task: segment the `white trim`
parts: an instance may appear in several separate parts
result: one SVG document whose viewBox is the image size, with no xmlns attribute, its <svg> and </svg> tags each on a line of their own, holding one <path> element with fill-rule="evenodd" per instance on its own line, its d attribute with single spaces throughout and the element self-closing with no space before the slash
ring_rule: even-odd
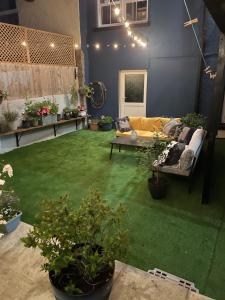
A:
<svg viewBox="0 0 225 300">
<path fill-rule="evenodd" d="M 125 115 L 123 115 L 125 103 L 126 102 L 121 100 L 124 98 L 125 90 L 125 75 L 128 74 L 143 74 L 144 76 L 144 96 L 143 103 L 131 103 L 127 104 L 128 106 L 132 107 L 143 107 L 144 109 L 143 117 L 144 116 L 146 116 L 147 108 L 147 85 L 148 73 L 147 69 L 143 69 L 139 70 L 120 70 L 118 79 L 119 81 L 118 87 L 119 87 L 118 95 L 119 113 L 119 117 L 123 117 Z"/>
<path fill-rule="evenodd" d="M 100 0 L 97 0 L 97 23 L 99 28 L 112 27 L 120 26 L 123 25 L 123 22 L 107 24 L 102 24 L 101 8 L 104 7 L 109 6 L 113 6 L 113 3 L 108 4 L 104 3 L 102 4 L 101 5 Z M 144 0 L 120 0 L 120 8 L 122 15 L 122 16 L 126 21 L 126 5 L 129 3 L 136 3 Z M 146 0 L 147 5 L 147 9 L 146 14 L 147 18 L 144 20 L 129 21 L 130 24 L 144 24 L 148 23 L 149 18 L 148 15 L 149 9 L 149 5 L 148 0 Z M 111 9 L 110 11 L 110 23 L 111 21 Z M 137 12 L 136 15 L 137 17 Z M 137 7 L 136 8 L 137 10 Z"/>
</svg>

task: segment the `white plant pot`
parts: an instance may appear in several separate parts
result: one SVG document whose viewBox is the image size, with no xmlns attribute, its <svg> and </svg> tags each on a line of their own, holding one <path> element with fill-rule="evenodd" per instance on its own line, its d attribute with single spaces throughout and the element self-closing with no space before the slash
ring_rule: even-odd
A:
<svg viewBox="0 0 225 300">
<path fill-rule="evenodd" d="M 8 126 L 11 131 L 13 131 L 17 130 L 17 121 L 12 121 L 14 122 L 8 122 Z"/>
</svg>

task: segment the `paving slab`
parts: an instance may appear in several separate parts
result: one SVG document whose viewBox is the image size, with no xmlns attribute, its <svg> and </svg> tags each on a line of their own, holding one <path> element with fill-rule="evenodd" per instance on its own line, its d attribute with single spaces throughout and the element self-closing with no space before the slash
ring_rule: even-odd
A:
<svg viewBox="0 0 225 300">
<path fill-rule="evenodd" d="M 18 228 L 10 234 L 0 239 L 0 299 L 5 300 L 54 300 L 50 284 L 46 273 L 40 270 L 40 265 L 44 262 L 40 254 L 39 250 L 25 248 L 20 240 L 21 237 L 25 236 L 32 226 L 22 222 Z M 113 287 L 109 300 L 208 300 L 213 299 L 189 291 L 163 279 L 157 278 L 152 275 L 128 265 L 117 261 Z"/>
</svg>

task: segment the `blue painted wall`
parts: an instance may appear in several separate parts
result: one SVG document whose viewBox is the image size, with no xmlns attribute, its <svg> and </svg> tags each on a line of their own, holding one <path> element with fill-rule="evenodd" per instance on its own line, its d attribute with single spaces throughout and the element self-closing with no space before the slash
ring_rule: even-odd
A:
<svg viewBox="0 0 225 300">
<path fill-rule="evenodd" d="M 16 0 L 0 0 L 0 12 L 9 10 L 14 9 L 16 9 Z M 12 24 L 18 25 L 19 21 L 18 19 L 18 15 L 17 13 L 13 13 L 13 14 L 6 15 L 4 16 L 0 16 L 0 22 Z"/>
<path fill-rule="evenodd" d="M 101 50 L 97 51 L 92 46 L 87 49 L 86 44 L 93 44 L 98 42 L 104 45 L 116 42 L 120 44 L 130 44 L 131 40 L 127 36 L 125 30 L 120 28 L 114 28 L 110 30 L 97 30 L 97 0 L 80 0 L 80 13 L 81 25 L 82 47 L 86 55 L 86 71 L 87 81 L 92 81 L 99 80 L 104 82 L 108 90 L 108 99 L 103 109 L 99 110 L 94 110 L 89 107 L 90 114 L 111 114 L 114 118 L 118 116 L 118 80 L 119 70 L 148 69 L 147 116 L 157 116 L 161 115 L 170 116 L 181 116 L 187 113 L 195 110 L 198 97 L 200 66 L 200 55 L 191 28 L 184 29 L 183 23 L 187 20 L 187 15 L 182 0 L 153 0 L 149 1 L 149 14 L 150 24 L 132 28 L 138 33 L 149 39 L 149 48 L 143 49 L 138 47 L 134 48 L 122 48 L 115 50 L 104 46 Z M 199 23 L 196 27 L 198 33 L 201 37 L 202 30 L 204 5 L 202 0 L 188 1 L 192 17 L 199 17 Z"/>
</svg>

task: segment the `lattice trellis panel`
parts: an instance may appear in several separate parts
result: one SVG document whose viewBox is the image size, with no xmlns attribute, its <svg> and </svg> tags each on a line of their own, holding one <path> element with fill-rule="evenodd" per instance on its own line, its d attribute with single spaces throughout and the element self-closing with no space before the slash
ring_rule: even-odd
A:
<svg viewBox="0 0 225 300">
<path fill-rule="evenodd" d="M 0 23 L 0 61 L 5 62 L 12 62 L 37 64 L 60 65 L 75 66 L 75 61 L 74 42 L 72 37 L 64 35 L 52 33 L 44 31 L 36 30 L 24 27 Z"/>
<path fill-rule="evenodd" d="M 16 26 L 3 23 L 0 23 L 0 61 L 7 62 L 13 62 L 26 63 L 27 61 L 27 49 L 22 44 L 25 40 L 25 31 L 23 27 Z"/>
<path fill-rule="evenodd" d="M 74 58 L 75 53 L 74 52 L 73 41 L 72 37 L 40 31 L 27 29 L 27 36 L 29 48 L 30 60 L 31 63 L 40 64 L 48 64 L 69 65 L 75 65 Z"/>
</svg>

